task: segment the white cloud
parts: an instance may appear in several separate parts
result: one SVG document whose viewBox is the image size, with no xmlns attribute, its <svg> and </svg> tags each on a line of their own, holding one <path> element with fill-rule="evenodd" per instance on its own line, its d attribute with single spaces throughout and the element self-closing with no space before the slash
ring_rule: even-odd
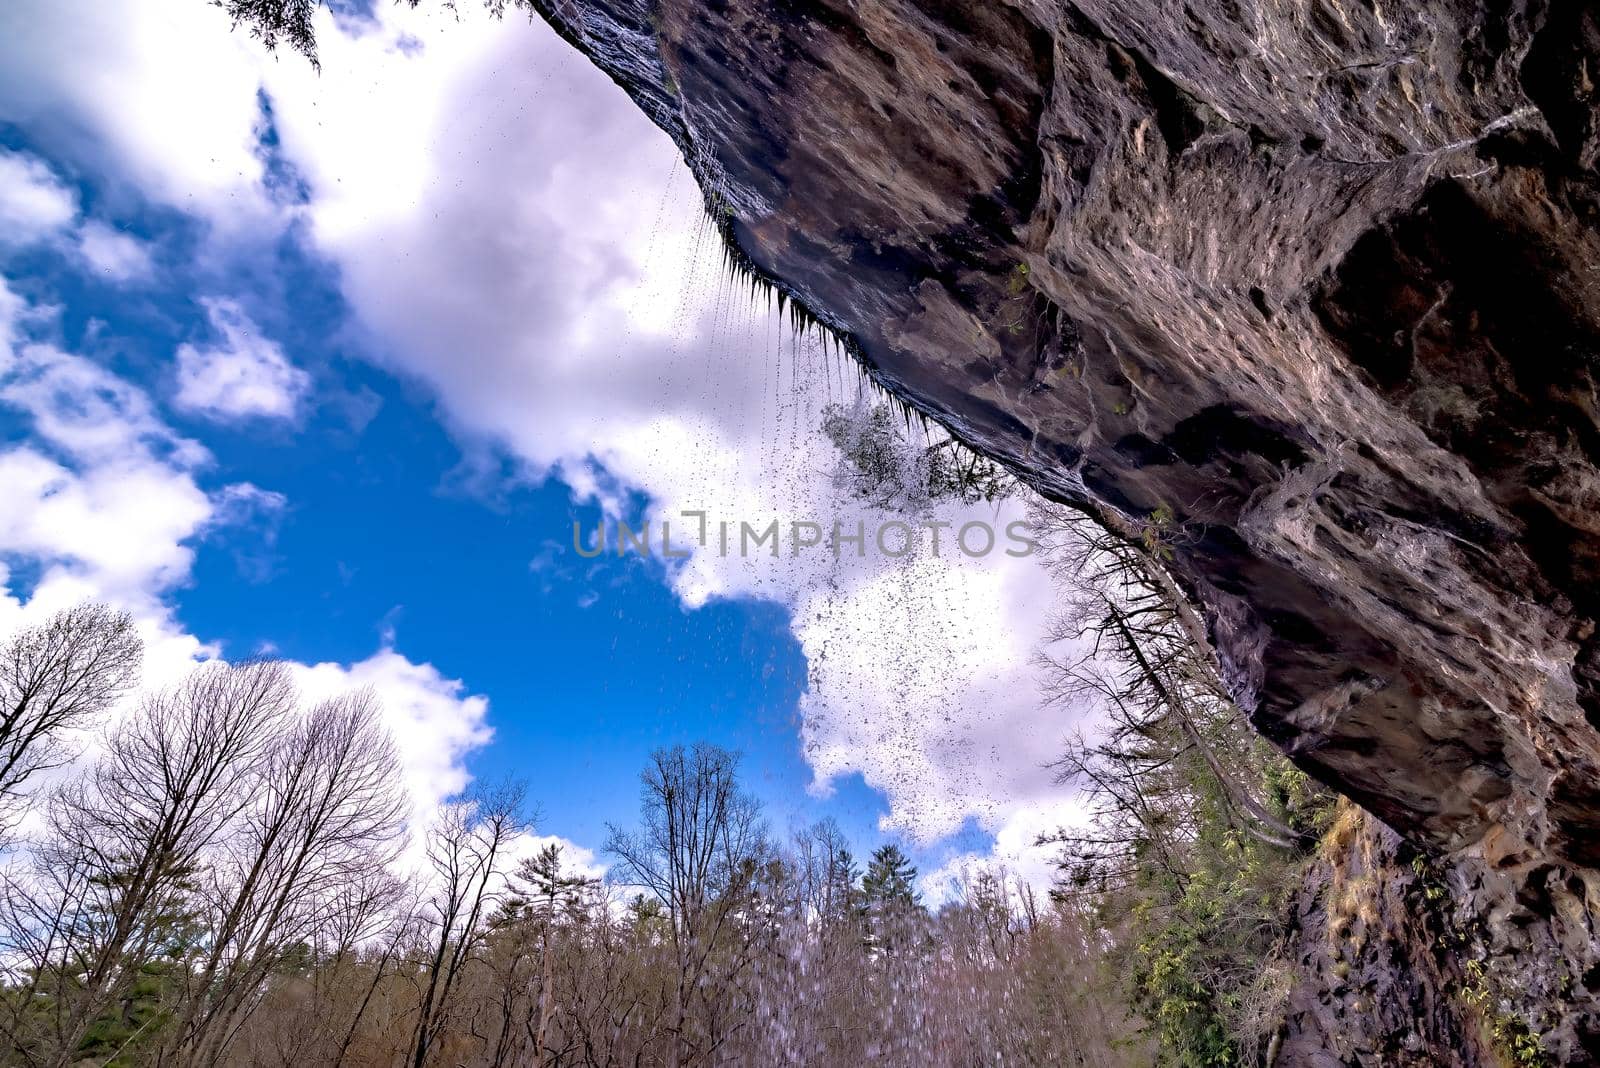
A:
<svg viewBox="0 0 1600 1068">
<path fill-rule="evenodd" d="M 210 347 L 182 344 L 176 352 L 178 389 L 174 401 L 179 408 L 216 420 L 293 418 L 311 383 L 310 375 L 290 363 L 280 346 L 263 335 L 235 301 L 219 299 L 202 299 L 213 329 L 222 335 L 221 343 Z"/>
<path fill-rule="evenodd" d="M 0 635 L 9 635 L 22 627 L 40 623 L 57 612 L 88 600 L 113 603 L 134 613 L 136 626 L 144 645 L 141 677 L 146 686 L 159 687 L 178 681 L 198 662 L 221 654 L 215 645 L 202 642 L 182 629 L 162 607 L 140 598 L 129 600 L 116 597 L 114 592 L 83 571 L 59 566 L 48 567 L 25 600 L 14 591 L 9 570 L 3 561 L 11 550 L 0 550 Z M 0 491 L 4 491 L 5 479 L 0 475 Z"/>
<path fill-rule="evenodd" d="M 59 112 L 109 145 L 110 163 L 131 173 L 149 196 L 188 207 L 226 229 L 281 226 L 253 147 L 260 86 L 268 92 L 283 154 L 309 187 L 309 204 L 294 210 L 318 250 L 332 259 L 359 327 L 388 366 L 431 387 L 462 439 L 507 450 L 536 475 L 555 470 L 576 489 L 616 505 L 622 488 L 647 490 L 657 520 L 696 507 L 730 519 L 845 518 L 825 475 L 831 449 L 817 431 L 823 404 L 855 395 L 855 373 L 790 338 L 785 327 L 721 274 L 715 238 L 674 148 L 609 81 L 541 25 L 490 22 L 478 11 L 379 5 L 375 24 L 349 34 L 321 15 L 321 75 L 292 55 L 273 61 L 189 0 L 137 0 L 124 13 L 126 41 L 74 1 L 42 8 L 16 41 L 48 58 L 74 48 L 96 75 L 79 79 L 31 57 L 0 77 L 1 117 Z M 1066 798 L 1043 769 L 1069 725 L 1040 707 L 1029 661 L 1049 614 L 1048 584 L 1033 561 L 832 561 L 822 553 L 776 565 L 699 554 L 673 578 L 687 605 L 718 596 L 762 596 L 789 605 L 813 671 L 802 736 L 819 785 L 857 771 L 889 797 L 888 827 L 927 842 L 971 820 L 1005 840 L 1026 813 Z M 191 403 L 225 396 L 193 349 Z M 192 124 L 171 122 L 198 83 L 208 89 Z M 122 84 L 149 86 L 148 99 L 126 100 Z"/>
<path fill-rule="evenodd" d="M 24 323 L 30 312 L 29 305 L 23 297 L 11 290 L 5 279 L 0 277 L 0 375 L 9 374 L 15 359 L 13 351 L 21 336 Z"/>
<path fill-rule="evenodd" d="M 80 228 L 77 241 L 79 253 L 90 269 L 108 281 L 120 284 L 149 280 L 154 271 L 154 265 L 146 243 L 98 222 L 88 221 Z"/>
<path fill-rule="evenodd" d="M 220 649 L 187 633 L 174 619 L 164 595 L 191 577 L 195 540 L 216 526 L 268 522 L 288 505 L 284 495 L 243 482 L 204 490 L 197 476 L 211 461 L 206 450 L 167 427 L 146 392 L 81 356 L 22 340 L 28 318 L 40 314 L 0 283 L 0 410 L 23 415 L 32 425 L 32 440 L 0 451 L 0 572 L 0 635 L 82 600 L 103 600 L 134 613 L 146 644 L 144 683 L 155 687 L 175 681 L 199 660 L 220 656 Z M 466 757 L 489 741 L 486 698 L 468 693 L 465 684 L 386 647 L 356 664 L 291 665 L 308 701 L 368 686 L 378 695 L 401 756 L 417 819 L 467 784 Z M 39 575 L 26 602 L 14 591 L 8 560 L 34 564 Z"/>
<path fill-rule="evenodd" d="M 918 884 L 925 899 L 934 905 L 953 899 L 962 883 L 969 884 L 978 870 L 1003 871 L 1012 879 L 1030 884 L 1037 889 L 1047 888 L 1055 880 L 1058 846 L 1037 844 L 1042 836 L 1050 836 L 1063 829 L 1085 827 L 1087 817 L 1084 809 L 1072 796 L 1054 796 L 1009 802 L 994 833 L 994 844 L 988 853 L 965 852 L 953 855 L 936 867 L 919 875 Z"/>
<path fill-rule="evenodd" d="M 262 50 L 244 34 L 230 33 L 230 20 L 219 7 L 194 0 L 130 0 L 116 5 L 114 15 L 100 0 L 11 0 L 1 6 L 0 119 L 25 128 L 46 153 L 109 176 L 125 176 L 156 201 L 200 215 L 225 235 L 258 225 L 276 212 L 263 186 L 263 165 L 257 150 Z"/>
<path fill-rule="evenodd" d="M 187 476 L 149 464 L 109 464 L 76 472 L 24 446 L 0 452 L 0 488 L 9 503 L 0 520 L 0 550 L 71 568 L 93 577 L 96 586 L 122 599 L 142 600 L 153 592 L 173 586 L 187 577 L 194 554 L 185 542 L 200 532 L 210 515 L 209 499 Z"/>
<path fill-rule="evenodd" d="M 288 503 L 287 496 L 277 492 L 266 490 L 249 483 L 239 483 L 223 487 L 212 497 L 218 521 L 227 524 L 236 524 L 264 517 L 273 517 L 284 511 Z"/>
<path fill-rule="evenodd" d="M 0 384 L 0 401 L 22 410 L 31 418 L 37 435 L 75 459 L 88 462 L 145 461 L 164 458 L 180 469 L 200 467 L 209 461 L 209 453 L 196 442 L 179 435 L 163 422 L 146 392 L 95 363 L 42 342 L 12 346 Z"/>
<path fill-rule="evenodd" d="M 0 149 L 0 243 L 24 244 L 53 236 L 70 225 L 77 215 L 76 195 L 60 181 L 46 164 L 31 155 Z"/>
<path fill-rule="evenodd" d="M 47 164 L 31 154 L 0 149 L 0 244 L 19 246 L 47 243 L 74 252 L 89 269 L 110 282 L 121 284 L 147 279 L 154 270 L 147 245 L 96 220 L 80 220 L 77 194 L 60 180 Z"/>
<path fill-rule="evenodd" d="M 413 825 L 420 825 L 441 802 L 465 789 L 471 779 L 463 764 L 469 753 L 490 743 L 492 732 L 487 724 L 488 698 L 468 693 L 464 682 L 445 677 L 431 664 L 416 664 L 387 646 L 368 658 L 348 666 L 328 663 L 296 667 L 297 683 L 307 701 L 318 701 L 353 689 L 370 688 L 380 700 L 384 721 L 396 742 L 413 806 Z"/>
<path fill-rule="evenodd" d="M 32 427 L 33 440 L 0 449 L 0 490 L 8 504 L 0 513 L 0 553 L 22 555 L 49 567 L 62 567 L 88 577 L 94 585 L 120 600 L 152 605 L 161 593 L 186 578 L 193 558 L 188 542 L 212 519 L 212 499 L 196 484 L 195 471 L 210 461 L 207 451 L 164 425 L 146 393 L 88 360 L 50 345 L 20 341 L 21 321 L 30 311 L 1 284 L 9 299 L 0 302 L 12 311 L 0 336 L 8 342 L 0 356 L 0 406 L 24 417 Z"/>
</svg>

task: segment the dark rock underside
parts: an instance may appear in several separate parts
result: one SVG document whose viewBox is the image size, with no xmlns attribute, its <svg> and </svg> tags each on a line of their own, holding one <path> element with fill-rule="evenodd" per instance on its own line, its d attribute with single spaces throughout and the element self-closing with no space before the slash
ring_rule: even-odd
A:
<svg viewBox="0 0 1600 1068">
<path fill-rule="evenodd" d="M 1596 915 L 1600 892 L 1600 332 L 1600 17 L 1579 0 L 1467 0 L 1389 5 L 1366 0 L 543 0 L 550 20 L 619 82 L 675 138 L 750 261 L 853 343 L 880 382 L 1055 498 L 1089 505 L 1130 533 L 1170 508 L 1174 571 L 1206 613 L 1213 643 L 1237 697 L 1261 730 L 1303 766 L 1454 865 L 1454 901 L 1504 980 L 1506 1004 L 1539 1020 L 1550 1051 L 1571 1060 L 1600 1056 Z M 1469 1042 L 1417 1019 L 1415 1034 L 1478 1064 Z"/>
</svg>

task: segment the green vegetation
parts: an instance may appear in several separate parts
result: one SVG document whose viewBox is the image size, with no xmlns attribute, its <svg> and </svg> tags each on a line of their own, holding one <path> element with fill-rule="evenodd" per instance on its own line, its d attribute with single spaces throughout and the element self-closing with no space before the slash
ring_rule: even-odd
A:
<svg viewBox="0 0 1600 1068">
<path fill-rule="evenodd" d="M 1518 1068 L 1546 1068 L 1554 1063 L 1542 1046 L 1538 1036 L 1522 1017 L 1498 1009 L 1499 998 L 1493 987 L 1489 971 L 1480 960 L 1468 960 L 1465 967 L 1467 982 L 1459 997 L 1477 1014 L 1490 1045 L 1506 1064 Z"/>
<path fill-rule="evenodd" d="M 868 909 L 902 908 L 911 909 L 920 906 L 919 896 L 915 889 L 916 870 L 897 846 L 890 842 L 876 849 L 861 884 L 860 890 Z"/>
<path fill-rule="evenodd" d="M 1487 963 L 1476 955 L 1482 932 L 1477 922 L 1461 925 L 1451 910 L 1451 895 L 1442 873 L 1427 857 L 1419 854 L 1412 858 L 1410 865 L 1421 891 L 1422 905 L 1429 918 L 1430 927 L 1436 931 L 1436 949 L 1448 958 L 1463 959 L 1461 986 L 1453 992 L 1458 1003 L 1466 1008 L 1477 1021 L 1487 1045 L 1510 1068 L 1547 1068 L 1555 1063 L 1542 1044 L 1538 1030 L 1521 1016 L 1504 1008 L 1504 992 Z M 1562 982 L 1570 984 L 1573 978 L 1567 973 Z"/>
<path fill-rule="evenodd" d="M 1288 963 L 1280 958 L 1292 896 L 1331 812 L 1331 798 L 1253 733 L 1212 668 L 1202 631 L 1160 567 L 1174 517 L 1165 507 L 1155 510 L 1140 540 L 1127 541 L 1063 512 L 1041 512 L 1034 522 L 1064 589 L 1073 591 L 1058 636 L 1090 651 L 1073 659 L 1049 661 L 1056 699 L 1067 704 L 1092 699 L 1109 711 L 1105 727 L 1072 743 L 1056 765 L 1062 781 L 1083 785 L 1091 806 L 1092 824 L 1051 836 L 1062 852 L 1056 896 L 1084 903 L 1108 932 L 1107 956 L 1120 993 L 1157 1041 L 1159 1063 L 1184 1068 L 1261 1063 L 1276 1038 L 1287 993 Z"/>
<path fill-rule="evenodd" d="M 1162 504 L 1150 513 L 1141 531 L 1141 541 L 1145 551 L 1159 562 L 1172 559 L 1173 551 L 1170 543 L 1175 529 L 1176 515 L 1170 506 Z"/>
<path fill-rule="evenodd" d="M 886 510 L 895 509 L 916 512 L 936 502 L 951 501 L 966 503 L 993 502 L 1016 493 L 1017 483 L 1003 467 L 967 449 L 951 437 L 921 445 L 911 440 L 909 410 L 899 420 L 889 404 L 862 401 L 852 405 L 830 404 L 824 408 L 821 430 L 839 452 L 840 460 L 834 482 L 852 496 Z"/>
</svg>

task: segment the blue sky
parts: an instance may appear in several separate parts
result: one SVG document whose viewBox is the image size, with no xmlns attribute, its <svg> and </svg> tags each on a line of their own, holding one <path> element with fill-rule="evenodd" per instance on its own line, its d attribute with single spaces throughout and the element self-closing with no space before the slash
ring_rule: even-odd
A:
<svg viewBox="0 0 1600 1068">
<path fill-rule="evenodd" d="M 724 561 L 703 553 L 672 569 L 634 557 L 582 560 L 570 548 L 573 521 L 590 530 L 605 515 L 657 521 L 689 506 L 733 517 L 856 517 L 829 479 L 831 459 L 817 432 L 822 404 L 850 399 L 852 382 L 725 283 L 691 183 L 666 142 L 610 84 L 540 26 L 394 10 L 324 27 L 320 78 L 294 56 L 268 57 L 198 0 L 136 0 L 114 25 L 99 6 L 22 2 L 0 16 L 0 220 L 0 443 L 0 485 L 14 506 L 0 524 L 1 626 L 79 596 L 103 597 L 135 610 L 152 642 L 153 683 L 203 656 L 272 653 L 302 666 L 307 692 L 371 684 L 391 708 L 420 814 L 472 778 L 523 777 L 541 813 L 540 829 L 591 851 L 636 808 L 636 773 L 653 747 L 704 738 L 744 752 L 747 778 L 779 830 L 831 815 L 865 848 L 890 836 L 907 843 L 927 871 L 987 853 L 1026 867 L 1032 834 L 1070 815 L 1070 800 L 1041 767 L 1068 726 L 1039 702 L 1031 665 L 1052 605 L 1036 561 Z"/>
</svg>

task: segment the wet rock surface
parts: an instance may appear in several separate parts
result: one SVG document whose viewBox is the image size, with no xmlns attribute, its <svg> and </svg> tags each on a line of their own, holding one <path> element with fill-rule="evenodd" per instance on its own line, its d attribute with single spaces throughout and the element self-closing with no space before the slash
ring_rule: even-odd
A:
<svg viewBox="0 0 1600 1068">
<path fill-rule="evenodd" d="M 552 23 L 621 83 L 676 140 L 750 263 L 853 342 L 878 381 L 1053 497 L 1089 505 L 1130 533 L 1155 528 L 1206 620 L 1235 694 L 1262 731 L 1304 766 L 1456 869 L 1512 1008 L 1541 1014 L 1550 1050 L 1568 1059 L 1600 1056 L 1592 1025 L 1600 972 L 1541 978 L 1551 952 L 1593 965 L 1600 838 L 1600 217 L 1600 15 L 1578 0 L 1468 0 L 1393 6 L 1358 0 L 543 0 Z M 1417 1042 L 1452 1040 L 1418 1023 Z"/>
<path fill-rule="evenodd" d="M 1584 917 L 1593 894 L 1593 874 L 1544 863 L 1520 870 L 1498 854 L 1495 835 L 1486 849 L 1442 858 L 1417 849 L 1377 820 L 1351 807 L 1342 814 L 1307 874 L 1294 905 L 1287 957 L 1293 977 L 1283 1015 L 1278 1064 L 1330 1068 L 1346 1065 L 1418 1068 L 1594 1062 L 1600 1023 L 1589 1009 L 1600 972 L 1592 921 Z"/>
</svg>

